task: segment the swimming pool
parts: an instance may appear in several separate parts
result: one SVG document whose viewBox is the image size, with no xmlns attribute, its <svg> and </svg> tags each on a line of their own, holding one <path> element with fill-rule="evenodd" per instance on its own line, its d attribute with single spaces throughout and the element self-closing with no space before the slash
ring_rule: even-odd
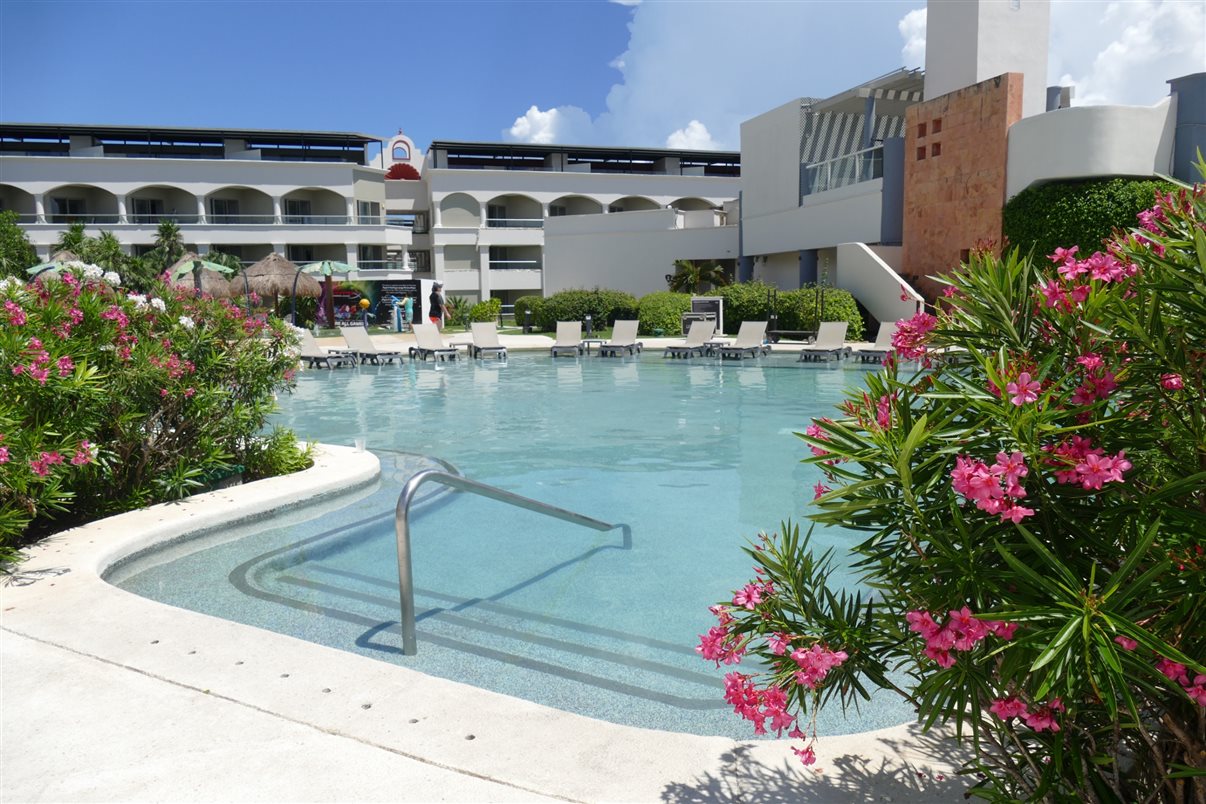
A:
<svg viewBox="0 0 1206 804">
<path fill-rule="evenodd" d="M 742 364 L 659 359 L 557 359 L 542 355 L 516 355 L 509 360 L 304 372 L 277 419 L 308 439 L 349 444 L 360 438 L 382 459 L 382 482 L 333 507 L 293 512 L 289 520 L 206 536 L 121 567 L 111 579 L 125 589 L 170 603 L 405 665 L 417 670 L 609 721 L 692 733 L 749 737 L 748 725 L 736 720 L 721 699 L 721 671 L 699 659 L 693 648 L 712 620 L 707 607 L 750 578 L 750 562 L 740 549 L 743 540 L 804 514 L 820 472 L 799 462 L 808 450 L 790 434 L 833 408 L 845 386 L 862 382 L 860 367 L 799 365 L 788 354 Z M 420 654 L 402 657 L 392 510 L 402 484 L 413 472 L 446 462 L 465 476 L 605 521 L 629 524 L 632 532 L 596 532 L 471 495 L 425 490 L 411 515 Z M 889 696 L 847 723 L 836 709 L 823 715 L 819 726 L 828 735 L 855 732 L 906 721 L 911 715 Z M 832 528 L 813 537 L 817 548 L 850 544 L 854 535 Z"/>
</svg>

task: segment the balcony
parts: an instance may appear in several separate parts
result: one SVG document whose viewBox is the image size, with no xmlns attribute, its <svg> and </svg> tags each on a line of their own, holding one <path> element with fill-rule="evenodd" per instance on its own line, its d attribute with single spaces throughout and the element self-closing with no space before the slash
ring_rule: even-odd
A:
<svg viewBox="0 0 1206 804">
<path fill-rule="evenodd" d="M 543 228 L 544 222 L 544 218 L 512 218 L 492 217 L 486 219 L 486 224 L 487 228 L 505 228 L 536 229 Z"/>
<path fill-rule="evenodd" d="M 541 269 L 541 260 L 537 259 L 490 259 L 489 264 L 490 270 L 537 270 Z"/>
<path fill-rule="evenodd" d="M 803 166 L 801 181 L 801 197 L 849 186 L 883 177 L 883 146 L 879 145 L 824 161 Z"/>
</svg>

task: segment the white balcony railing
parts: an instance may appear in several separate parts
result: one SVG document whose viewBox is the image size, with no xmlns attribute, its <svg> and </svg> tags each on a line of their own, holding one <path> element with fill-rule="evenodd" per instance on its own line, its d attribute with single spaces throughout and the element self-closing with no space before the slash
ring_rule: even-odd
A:
<svg viewBox="0 0 1206 804">
<path fill-rule="evenodd" d="M 241 226 L 254 225 L 307 226 L 383 226 L 386 222 L 382 216 L 357 216 L 353 218 L 346 215 L 287 215 L 275 216 L 271 214 L 209 215 L 172 213 L 162 214 L 130 214 L 122 215 L 111 213 L 63 214 L 50 213 L 39 215 L 26 213 L 18 215 L 18 223 L 33 224 L 68 225 L 79 222 L 86 224 L 154 226 L 165 220 L 184 225 L 219 225 Z"/>
<path fill-rule="evenodd" d="M 543 228 L 544 222 L 544 218 L 487 218 L 486 224 L 488 228 L 519 228 L 528 229 Z"/>
<path fill-rule="evenodd" d="M 850 153 L 828 160 L 804 166 L 801 184 L 801 196 L 806 196 L 883 177 L 883 145 Z"/>
<path fill-rule="evenodd" d="M 489 268 L 492 270 L 518 270 L 516 269 L 539 270 L 541 267 L 541 261 L 537 259 L 531 259 L 527 260 L 489 260 Z"/>
</svg>

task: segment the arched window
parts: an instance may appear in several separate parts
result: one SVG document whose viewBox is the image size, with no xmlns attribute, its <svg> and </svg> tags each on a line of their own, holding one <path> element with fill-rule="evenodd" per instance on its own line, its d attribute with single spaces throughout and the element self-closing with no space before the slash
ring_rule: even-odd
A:
<svg viewBox="0 0 1206 804">
<path fill-rule="evenodd" d="M 410 157 L 410 151 L 408 146 L 402 142 L 396 142 L 392 148 L 392 159 L 396 161 L 409 161 Z"/>
</svg>

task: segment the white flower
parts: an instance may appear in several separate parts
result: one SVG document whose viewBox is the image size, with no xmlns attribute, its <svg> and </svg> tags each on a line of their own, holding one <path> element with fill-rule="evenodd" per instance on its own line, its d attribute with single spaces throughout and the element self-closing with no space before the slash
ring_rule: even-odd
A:
<svg viewBox="0 0 1206 804">
<path fill-rule="evenodd" d="M 67 263 L 67 266 L 76 269 L 81 270 L 85 278 L 92 279 L 97 279 L 102 277 L 104 273 L 103 269 L 96 265 L 74 261 Z"/>
<path fill-rule="evenodd" d="M 7 290 L 11 287 L 16 288 L 21 288 L 24 283 L 18 277 L 10 277 L 8 278 L 0 279 L 0 292 L 3 292 Z"/>
<path fill-rule="evenodd" d="M 187 329 L 191 330 L 195 328 L 195 322 L 191 317 L 187 316 L 180 316 L 178 320 L 179 324 Z"/>
<path fill-rule="evenodd" d="M 121 276 L 115 272 L 110 271 L 104 273 L 103 276 L 104 281 L 114 287 L 121 285 Z"/>
<path fill-rule="evenodd" d="M 112 344 L 102 344 L 97 348 L 101 351 L 115 351 L 116 347 Z"/>
<path fill-rule="evenodd" d="M 128 293 L 127 298 L 134 303 L 136 309 L 141 310 L 145 309 L 147 306 L 147 297 L 143 295 L 135 293 Z"/>
<path fill-rule="evenodd" d="M 159 312 L 164 312 L 166 308 L 165 302 L 159 298 L 151 298 L 149 303 L 152 308 Z"/>
</svg>

